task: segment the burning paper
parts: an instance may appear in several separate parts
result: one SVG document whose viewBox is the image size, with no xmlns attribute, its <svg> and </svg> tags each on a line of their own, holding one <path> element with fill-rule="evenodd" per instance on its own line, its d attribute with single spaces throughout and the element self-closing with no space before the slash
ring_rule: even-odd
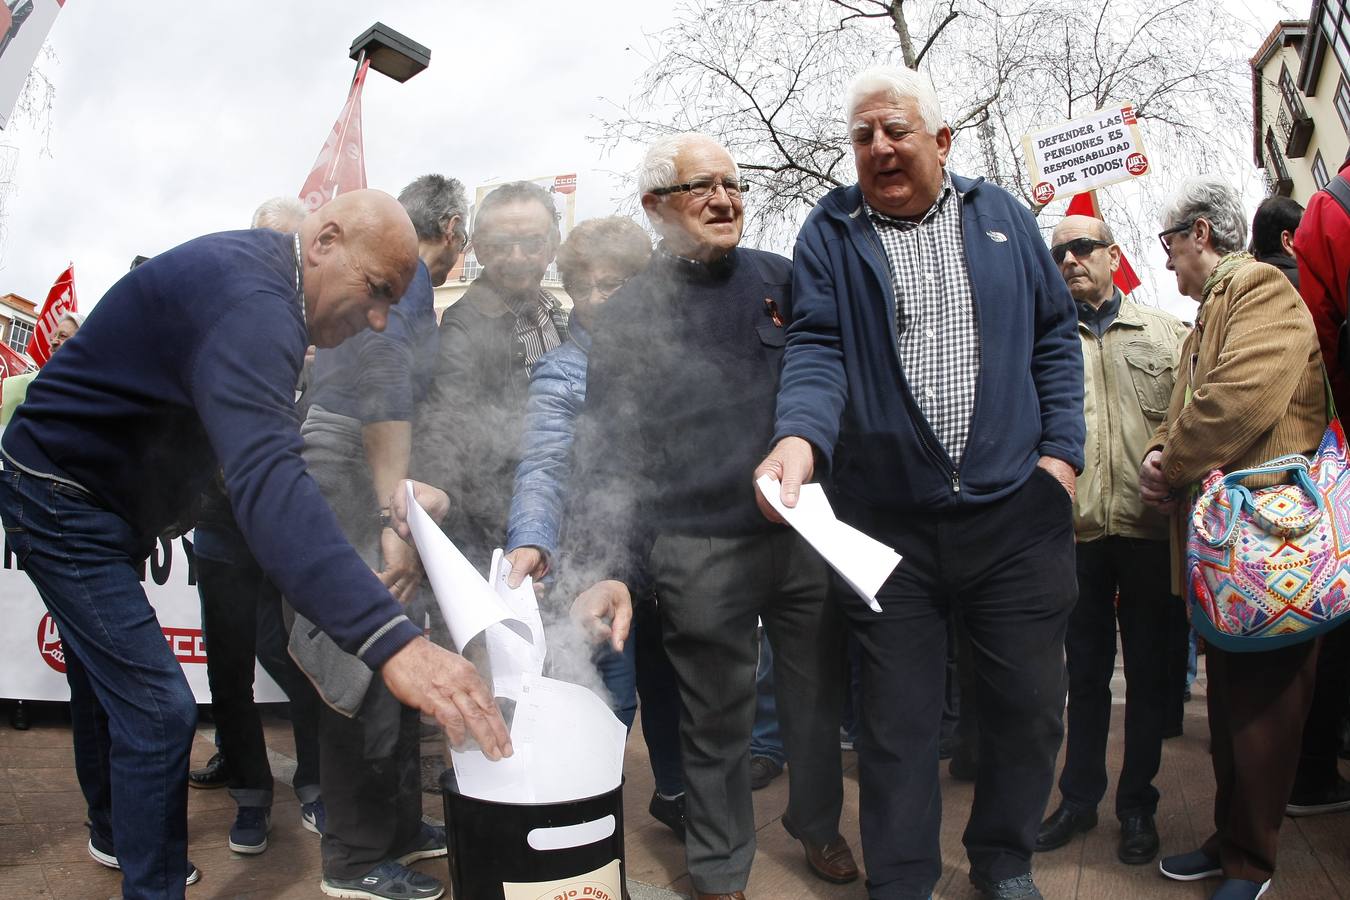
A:
<svg viewBox="0 0 1350 900">
<path fill-rule="evenodd" d="M 810 483 L 802 486 L 796 507 L 788 508 L 781 502 L 779 481 L 766 473 L 757 480 L 759 490 L 774 508 L 877 613 L 883 611 L 875 596 L 902 557 L 891 548 L 837 519 L 820 484 Z"/>
</svg>

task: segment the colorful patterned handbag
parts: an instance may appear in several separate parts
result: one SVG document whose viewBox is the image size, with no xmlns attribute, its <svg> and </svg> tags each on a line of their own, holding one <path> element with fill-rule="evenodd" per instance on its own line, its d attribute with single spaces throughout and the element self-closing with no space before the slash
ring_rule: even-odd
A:
<svg viewBox="0 0 1350 900">
<path fill-rule="evenodd" d="M 1347 620 L 1340 618 L 1350 610 L 1350 476 L 1345 435 L 1339 419 L 1333 418 L 1313 459 L 1295 454 L 1273 459 L 1258 466 L 1226 474 L 1215 470 L 1205 479 L 1192 512 L 1187 539 L 1187 581 L 1194 628 L 1207 642 L 1231 652 L 1258 652 L 1309 640 Z M 1291 482 L 1252 490 L 1241 483 L 1247 477 L 1265 474 L 1286 474 Z"/>
</svg>

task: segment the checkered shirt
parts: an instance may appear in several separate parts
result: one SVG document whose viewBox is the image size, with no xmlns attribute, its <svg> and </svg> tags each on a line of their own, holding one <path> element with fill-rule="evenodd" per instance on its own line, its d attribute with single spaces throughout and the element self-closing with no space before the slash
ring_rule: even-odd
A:
<svg viewBox="0 0 1350 900">
<path fill-rule="evenodd" d="M 959 464 L 966 445 L 974 404 L 980 361 L 980 344 L 962 237 L 961 198 L 944 169 L 942 187 L 934 204 L 917 222 L 891 218 L 867 206 L 866 211 L 886 253 L 896 301 L 896 329 L 901 367 L 919 408 L 954 464 Z"/>
</svg>

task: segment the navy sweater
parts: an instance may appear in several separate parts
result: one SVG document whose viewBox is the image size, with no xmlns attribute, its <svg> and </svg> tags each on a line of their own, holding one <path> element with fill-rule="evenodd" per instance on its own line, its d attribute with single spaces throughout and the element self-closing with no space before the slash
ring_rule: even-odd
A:
<svg viewBox="0 0 1350 900">
<path fill-rule="evenodd" d="M 293 395 L 308 340 L 296 291 L 293 236 L 262 229 L 214 234 L 179 245 L 128 273 L 109 290 L 80 330 L 41 372 L 2 438 L 4 455 L 24 471 L 75 483 L 134 527 L 147 551 L 158 534 L 178 520 L 221 465 L 238 524 L 261 568 L 297 609 L 329 633 L 339 645 L 375 668 L 420 632 L 347 542 L 303 461 Z"/>
<path fill-rule="evenodd" d="M 1005 191 L 990 183 L 953 176 L 953 184 L 962 194 L 962 232 L 982 355 L 968 442 L 959 467 L 953 465 L 912 396 L 899 359 L 896 331 L 896 299 L 882 244 L 862 208 L 858 186 L 833 189 L 809 215 L 798 237 L 793 262 L 793 316 L 789 329 L 774 439 L 802 436 L 814 446 L 844 505 L 893 512 L 921 512 L 990 502 L 1009 494 L 1029 477 L 1041 454 L 1061 459 L 1081 472 L 1085 431 L 1083 411 L 1083 368 L 1074 304 L 1030 213 Z"/>
<path fill-rule="evenodd" d="M 566 546 L 593 571 L 597 555 L 608 576 L 635 579 L 647 543 L 658 533 L 731 536 L 751 534 L 777 528 L 763 517 L 755 502 L 752 474 L 772 436 L 775 397 L 786 334 L 767 309 L 766 298 L 773 301 L 781 322 L 788 313 L 790 266 L 781 256 L 739 248 L 710 267 L 657 253 L 646 270 L 628 281 L 598 312 L 588 370 L 585 406 L 578 428 L 576 459 L 581 480 L 571 502 L 575 517 L 567 523 Z"/>
</svg>

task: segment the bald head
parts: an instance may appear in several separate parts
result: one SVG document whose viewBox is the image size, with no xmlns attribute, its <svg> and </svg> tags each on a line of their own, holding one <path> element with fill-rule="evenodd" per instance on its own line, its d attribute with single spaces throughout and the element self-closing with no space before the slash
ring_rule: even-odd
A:
<svg viewBox="0 0 1350 900">
<path fill-rule="evenodd" d="M 1054 229 L 1051 240 L 1051 253 L 1074 299 L 1098 308 L 1114 295 L 1113 275 L 1120 263 L 1120 252 L 1107 225 L 1101 220 L 1088 216 L 1074 215 L 1065 217 Z"/>
<path fill-rule="evenodd" d="M 381 332 L 386 324 L 389 307 L 404 295 L 416 271 L 418 246 L 415 230 L 405 210 L 392 196 L 377 190 L 364 189 L 340 195 L 308 216 L 301 224 L 299 232 L 303 259 L 306 312 L 311 341 L 319 347 L 332 347 L 367 327 Z"/>
</svg>

